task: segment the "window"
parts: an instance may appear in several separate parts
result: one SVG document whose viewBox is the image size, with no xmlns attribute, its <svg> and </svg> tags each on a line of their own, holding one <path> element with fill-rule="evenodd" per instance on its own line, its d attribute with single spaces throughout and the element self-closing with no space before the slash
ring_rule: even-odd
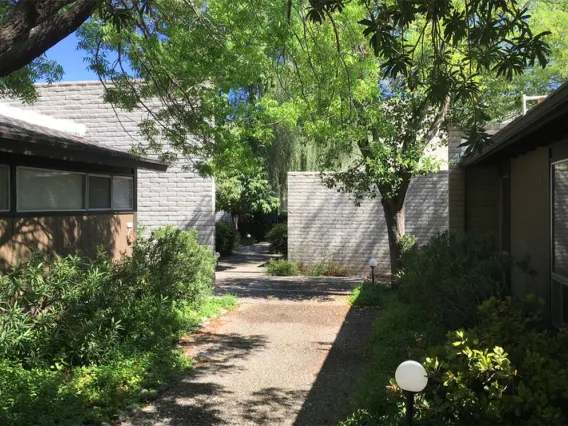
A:
<svg viewBox="0 0 568 426">
<path fill-rule="evenodd" d="M 85 209 L 85 174 L 73 172 L 25 168 L 17 168 L 17 203 L 18 211 L 55 211 L 78 210 Z"/>
<path fill-rule="evenodd" d="M 10 176 L 10 167 L 8 166 L 0 165 L 0 211 L 6 211 L 10 209 L 10 184 L 9 180 Z"/>
<path fill-rule="evenodd" d="M 112 205 L 113 209 L 120 210 L 133 210 L 134 191 L 133 184 L 133 179 L 129 177 L 122 177 L 114 176 L 112 184 Z"/>
<path fill-rule="evenodd" d="M 111 176 L 89 175 L 89 198 L 88 209 L 111 209 Z"/>
<path fill-rule="evenodd" d="M 564 322 L 568 322 L 568 161 L 566 160 L 552 165 L 552 266 L 552 309 L 553 323 L 559 325 Z"/>
</svg>

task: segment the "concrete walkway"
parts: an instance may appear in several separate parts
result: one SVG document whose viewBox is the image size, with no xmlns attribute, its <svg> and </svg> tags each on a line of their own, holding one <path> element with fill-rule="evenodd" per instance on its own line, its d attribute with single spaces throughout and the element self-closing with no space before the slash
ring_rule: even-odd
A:
<svg viewBox="0 0 568 426">
<path fill-rule="evenodd" d="M 349 399 L 365 364 L 367 343 L 377 310 L 350 308 L 345 299 L 356 279 L 320 278 L 316 279 L 303 277 L 286 278 L 266 277 L 261 266 L 269 259 L 266 246 L 257 245 L 240 249 L 234 257 L 220 262 L 221 271 L 217 273 L 217 291 L 238 294 L 241 302 L 237 309 L 198 332 L 183 343 L 189 355 L 197 359 L 197 368 L 187 377 L 173 387 L 155 404 L 145 408 L 131 421 L 132 425 L 331 425 L 345 418 L 351 411 Z"/>
</svg>

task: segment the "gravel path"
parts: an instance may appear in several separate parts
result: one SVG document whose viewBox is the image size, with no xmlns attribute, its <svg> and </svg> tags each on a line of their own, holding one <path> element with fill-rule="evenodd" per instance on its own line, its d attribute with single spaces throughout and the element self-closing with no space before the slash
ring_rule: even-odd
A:
<svg viewBox="0 0 568 426">
<path fill-rule="evenodd" d="M 259 266 L 268 260 L 267 247 L 258 245 L 241 249 L 237 256 L 220 264 L 222 271 L 217 273 L 217 291 L 238 293 L 241 301 L 239 308 L 206 327 L 183 342 L 189 355 L 197 359 L 197 367 L 191 374 L 175 385 L 156 403 L 145 408 L 130 421 L 130 425 L 334 425 L 350 413 L 349 398 L 365 364 L 366 346 L 373 321 L 377 314 L 376 309 L 356 309 L 348 307 L 346 296 L 356 279 L 276 279 L 264 276 Z"/>
</svg>

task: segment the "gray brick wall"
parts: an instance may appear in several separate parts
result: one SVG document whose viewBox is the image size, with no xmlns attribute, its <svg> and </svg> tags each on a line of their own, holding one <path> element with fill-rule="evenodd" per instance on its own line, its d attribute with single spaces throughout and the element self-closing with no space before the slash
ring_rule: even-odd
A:
<svg viewBox="0 0 568 426">
<path fill-rule="evenodd" d="M 336 261 L 356 273 L 364 271 L 370 257 L 376 257 L 379 263 L 378 273 L 388 273 L 390 269 L 387 231 L 380 200 L 364 200 L 359 207 L 355 206 L 350 196 L 322 186 L 318 173 L 290 172 L 288 176 L 288 243 L 289 259 L 310 264 L 324 259 Z M 420 243 L 424 242 L 431 236 L 442 230 L 448 229 L 448 171 L 441 171 L 436 174 L 415 178 L 411 184 L 406 201 L 406 232 L 417 236 Z"/>
<path fill-rule="evenodd" d="M 167 172 L 159 172 L 144 170 L 138 171 L 138 221 L 151 229 L 171 223 L 181 229 L 197 228 L 200 243 L 213 246 L 214 240 L 215 209 L 214 202 L 214 182 L 210 179 L 204 179 L 192 172 L 182 170 L 183 164 L 177 164 L 169 168 Z M 28 108 L 54 117 L 72 120 L 85 125 L 87 129 L 84 137 L 111 148 L 127 151 L 135 144 L 141 141 L 137 125 L 147 115 L 142 111 L 130 112 L 115 110 L 102 100 L 103 88 L 99 81 L 75 82 L 37 85 L 39 99 L 33 105 L 27 106 L 14 101 L 8 102 L 13 106 Z"/>
</svg>

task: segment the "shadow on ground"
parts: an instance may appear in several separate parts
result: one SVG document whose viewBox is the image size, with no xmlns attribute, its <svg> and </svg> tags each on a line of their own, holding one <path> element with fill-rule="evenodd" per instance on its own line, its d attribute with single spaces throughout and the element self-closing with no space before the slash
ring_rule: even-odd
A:
<svg viewBox="0 0 568 426">
<path fill-rule="evenodd" d="M 227 423 L 220 415 L 223 408 L 213 398 L 225 397 L 231 399 L 232 393 L 216 383 L 200 381 L 201 377 L 206 376 L 213 371 L 218 374 L 236 369 L 234 362 L 239 359 L 245 359 L 250 353 L 263 347 L 267 344 L 266 338 L 260 335 L 250 336 L 242 336 L 238 334 L 222 334 L 211 332 L 198 332 L 195 336 L 180 343 L 185 351 L 193 358 L 197 368 L 185 378 L 172 386 L 157 403 L 148 410 L 144 410 L 138 413 L 133 424 L 140 426 L 173 425 L 222 425 Z M 196 352 L 194 348 L 199 348 L 200 352 Z"/>
<path fill-rule="evenodd" d="M 350 415 L 353 410 L 350 404 L 350 400 L 357 388 L 357 383 L 362 379 L 369 355 L 369 343 L 373 324 L 379 312 L 378 308 L 366 308 L 352 307 L 347 314 L 339 332 L 333 342 L 320 342 L 323 350 L 330 350 L 324 363 L 293 424 L 297 426 L 320 425 L 335 425 Z"/>
</svg>

